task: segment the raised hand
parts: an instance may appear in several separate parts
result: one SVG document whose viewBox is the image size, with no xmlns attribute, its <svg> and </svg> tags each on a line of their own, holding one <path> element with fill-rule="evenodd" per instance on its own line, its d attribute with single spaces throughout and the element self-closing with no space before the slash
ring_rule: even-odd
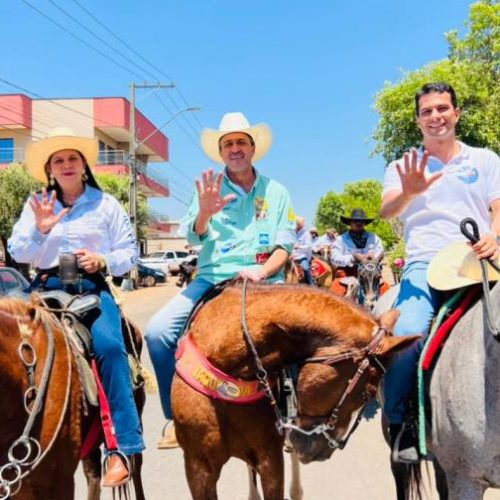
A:
<svg viewBox="0 0 500 500">
<path fill-rule="evenodd" d="M 399 163 L 396 164 L 396 168 L 401 180 L 403 196 L 413 197 L 424 192 L 435 182 L 442 177 L 443 172 L 438 172 L 429 176 L 426 176 L 425 172 L 429 155 L 425 150 L 420 163 L 418 161 L 417 150 L 413 148 L 410 152 L 406 152 L 403 157 L 403 166 Z"/>
<path fill-rule="evenodd" d="M 49 197 L 46 190 L 44 187 L 42 190 L 42 198 L 40 202 L 37 195 L 33 193 L 29 203 L 34 213 L 36 226 L 39 232 L 46 234 L 69 212 L 70 208 L 63 209 L 57 216 L 54 212 L 54 207 L 56 199 L 56 192 L 54 189 Z"/>
<path fill-rule="evenodd" d="M 223 176 L 223 172 L 219 173 L 214 179 L 214 173 L 212 169 L 202 172 L 202 183 L 197 178 L 195 182 L 198 194 L 199 204 L 199 212 L 210 217 L 221 210 L 232 200 L 237 197 L 233 194 L 227 195 L 224 197 L 221 196 L 221 187 Z"/>
</svg>

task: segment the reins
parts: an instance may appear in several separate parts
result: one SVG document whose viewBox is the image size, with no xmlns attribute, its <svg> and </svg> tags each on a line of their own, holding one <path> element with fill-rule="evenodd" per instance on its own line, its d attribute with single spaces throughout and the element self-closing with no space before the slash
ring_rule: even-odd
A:
<svg viewBox="0 0 500 500">
<path fill-rule="evenodd" d="M 488 264 L 492 266 L 493 269 L 500 273 L 500 268 L 491 257 L 491 259 L 480 259 L 484 300 L 486 312 L 486 321 L 494 339 L 498 342 L 500 342 L 500 329 L 495 324 L 492 309 L 488 275 Z M 477 223 L 473 218 L 464 218 L 460 224 L 460 229 L 463 235 L 473 244 L 477 243 L 480 239 L 479 230 Z M 470 231 L 467 226 L 471 227 Z"/>
<path fill-rule="evenodd" d="M 10 445 L 8 453 L 8 462 L 0 468 L 0 500 L 6 500 L 17 493 L 21 487 L 23 479 L 37 467 L 51 449 L 60 431 L 68 405 L 70 392 L 72 371 L 71 362 L 71 354 L 69 344 L 65 334 L 63 336 L 68 360 L 65 396 L 63 405 L 57 426 L 51 439 L 43 452 L 39 441 L 30 435 L 36 418 L 42 407 L 46 395 L 54 360 L 55 348 L 54 332 L 50 321 L 43 319 L 43 329 L 48 337 L 47 354 L 38 389 L 34 379 L 35 367 L 37 362 L 36 353 L 32 345 L 23 338 L 18 348 L 18 354 L 26 369 L 30 385 L 24 395 L 24 405 L 29 416 L 21 435 Z M 36 394 L 31 410 L 29 408 L 28 399 L 32 392 Z M 31 359 L 27 359 L 23 353 L 23 349 L 31 352 Z M 17 318 L 20 332 L 23 330 L 18 321 L 23 318 Z M 24 448 L 24 455 L 19 453 Z M 34 449 L 35 457 L 31 457 Z M 24 467 L 28 468 L 23 472 Z"/>
<path fill-rule="evenodd" d="M 349 380 L 346 387 L 339 400 L 332 410 L 329 416 L 316 418 L 325 420 L 307 431 L 293 423 L 293 419 L 286 419 L 281 413 L 271 387 L 268 374 L 259 356 L 255 345 L 249 331 L 246 319 L 246 295 L 248 279 L 244 277 L 242 292 L 241 324 L 244 338 L 251 352 L 257 374 L 257 378 L 274 411 L 276 420 L 275 424 L 279 433 L 292 430 L 307 436 L 320 435 L 326 440 L 331 448 L 335 449 L 344 447 L 361 420 L 364 409 L 369 400 L 365 392 L 362 397 L 366 401 L 359 411 L 354 422 L 341 439 L 336 439 L 332 435 L 338 420 L 340 410 L 349 396 L 354 390 L 363 375 L 373 361 L 381 371 L 385 373 L 385 368 L 375 354 L 385 335 L 385 329 L 379 328 L 368 345 L 361 348 L 355 348 L 329 356 L 308 357 L 300 364 L 319 363 L 331 366 L 337 363 L 351 359 L 355 360 L 361 358 L 360 362 L 353 377 Z"/>
</svg>

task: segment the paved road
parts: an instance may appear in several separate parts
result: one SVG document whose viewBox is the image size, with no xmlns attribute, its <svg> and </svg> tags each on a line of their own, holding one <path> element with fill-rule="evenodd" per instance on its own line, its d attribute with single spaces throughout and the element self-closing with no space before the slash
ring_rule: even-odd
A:
<svg viewBox="0 0 500 500">
<path fill-rule="evenodd" d="M 390 473 L 388 451 L 380 431 L 379 412 L 374 419 L 362 422 L 345 450 L 336 452 L 329 461 L 303 466 L 301 471 L 305 500 L 386 500 L 395 499 L 395 490 Z M 181 450 L 157 450 L 156 445 L 163 423 L 158 394 L 149 394 L 144 413 L 145 438 L 147 449 L 144 455 L 143 479 L 148 500 L 190 500 L 190 495 L 184 475 L 182 454 Z M 125 293 L 125 311 L 143 328 L 149 317 L 179 290 L 171 283 L 148 289 Z M 231 460 L 224 469 L 218 487 L 220 500 L 247 500 L 247 484 L 246 467 L 241 461 Z M 83 476 L 79 471 L 77 479 L 77 500 L 86 500 L 86 489 Z M 484 497 L 490 500 L 500 500 L 500 493 L 492 491 Z M 146 367 L 153 371 L 146 349 L 142 358 Z M 429 485 L 425 500 L 433 500 L 437 498 Z M 290 476 L 289 462 L 287 456 L 287 483 Z M 112 498 L 107 491 L 102 498 Z"/>
</svg>

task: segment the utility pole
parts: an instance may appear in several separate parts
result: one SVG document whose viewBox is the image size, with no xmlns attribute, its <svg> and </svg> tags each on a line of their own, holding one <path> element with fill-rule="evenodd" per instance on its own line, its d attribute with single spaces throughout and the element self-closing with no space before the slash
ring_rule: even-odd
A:
<svg viewBox="0 0 500 500">
<path fill-rule="evenodd" d="M 159 82 L 155 83 L 150 83 L 136 84 L 133 80 L 130 84 L 130 107 L 129 130 L 129 156 L 128 160 L 129 166 L 130 185 L 129 196 L 129 215 L 132 227 L 133 234 L 138 244 L 137 219 L 137 201 L 138 195 L 136 149 L 135 104 L 135 90 L 138 88 L 172 88 L 175 86 L 173 83 L 167 84 Z M 122 289 L 127 290 L 133 289 L 134 283 L 137 283 L 137 268 L 135 265 L 131 271 L 129 280 L 123 280 Z"/>
</svg>

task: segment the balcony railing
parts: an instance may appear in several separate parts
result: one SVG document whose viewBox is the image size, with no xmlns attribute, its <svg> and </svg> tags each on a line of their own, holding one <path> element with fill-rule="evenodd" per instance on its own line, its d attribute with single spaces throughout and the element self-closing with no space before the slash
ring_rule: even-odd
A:
<svg viewBox="0 0 500 500">
<path fill-rule="evenodd" d="M 107 151 L 100 151 L 99 154 L 97 164 L 100 165 L 112 165 L 121 164 L 128 165 L 128 155 L 125 151 L 121 150 L 109 150 Z"/>
</svg>

